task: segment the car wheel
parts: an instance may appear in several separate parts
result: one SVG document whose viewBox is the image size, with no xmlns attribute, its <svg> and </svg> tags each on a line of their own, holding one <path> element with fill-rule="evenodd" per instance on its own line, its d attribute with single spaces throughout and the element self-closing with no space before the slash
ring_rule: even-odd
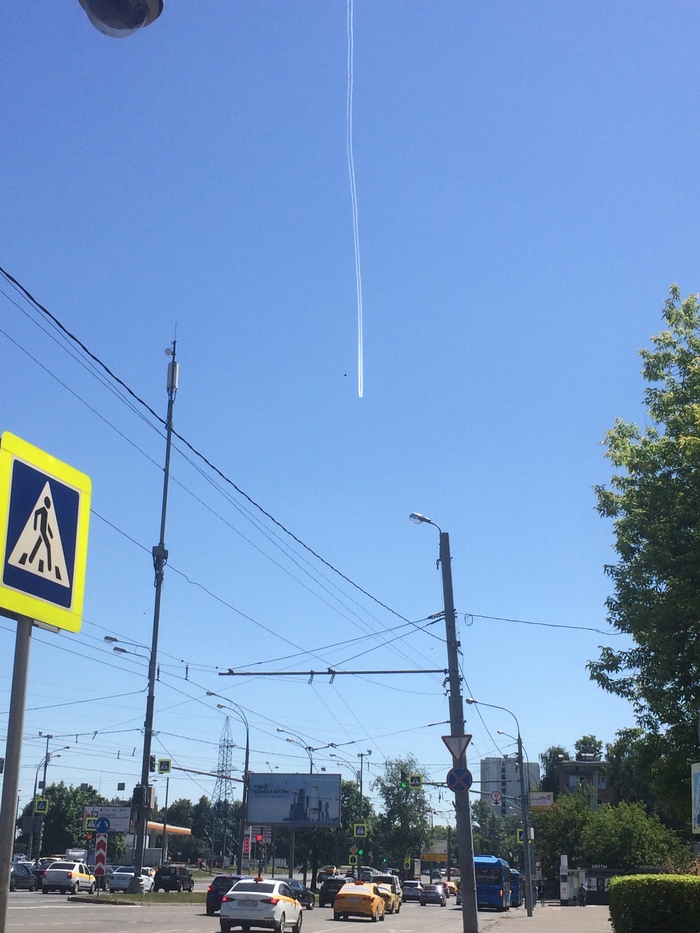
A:
<svg viewBox="0 0 700 933">
<path fill-rule="evenodd" d="M 297 921 L 293 928 L 294 933 L 301 933 L 302 926 L 303 920 L 303 912 L 300 908 L 298 915 Z"/>
<path fill-rule="evenodd" d="M 93 882 L 90 886 L 89 890 L 88 888 L 88 893 L 92 895 L 93 894 L 95 893 L 95 885 Z"/>
<path fill-rule="evenodd" d="M 232 929 L 232 925 L 230 921 L 224 920 L 220 920 L 220 927 L 221 933 L 229 933 Z"/>
<path fill-rule="evenodd" d="M 176 885 L 175 889 L 177 893 L 180 893 L 182 889 L 182 885 L 179 881 Z"/>
<path fill-rule="evenodd" d="M 77 881 L 70 889 L 70 893 L 74 896 L 78 894 L 79 892 L 79 884 Z"/>
<path fill-rule="evenodd" d="M 11 881 L 10 884 L 10 889 L 9 887 L 10 892 L 14 892 L 15 890 L 15 885 L 14 881 Z"/>
<path fill-rule="evenodd" d="M 382 912 L 379 918 L 380 922 L 384 922 L 385 920 L 385 919 L 386 911 Z"/>
<path fill-rule="evenodd" d="M 42 886 L 42 893 L 46 895 L 47 893 L 48 895 L 48 888 Z"/>
<path fill-rule="evenodd" d="M 286 917 L 284 913 L 282 913 L 279 921 L 276 921 L 274 925 L 275 933 L 284 933 L 286 922 Z"/>
<path fill-rule="evenodd" d="M 378 922 L 378 915 L 376 911 L 372 914 L 371 921 L 374 923 Z"/>
</svg>

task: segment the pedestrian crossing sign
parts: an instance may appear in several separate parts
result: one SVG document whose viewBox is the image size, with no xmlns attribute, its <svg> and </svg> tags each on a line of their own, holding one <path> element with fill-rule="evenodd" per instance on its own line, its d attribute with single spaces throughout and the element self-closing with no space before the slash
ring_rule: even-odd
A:
<svg viewBox="0 0 700 933">
<path fill-rule="evenodd" d="M 13 617 L 24 616 L 51 627 L 76 632 L 81 630 L 91 493 L 91 482 L 89 477 L 9 432 L 3 432 L 0 443 L 0 613 Z"/>
</svg>

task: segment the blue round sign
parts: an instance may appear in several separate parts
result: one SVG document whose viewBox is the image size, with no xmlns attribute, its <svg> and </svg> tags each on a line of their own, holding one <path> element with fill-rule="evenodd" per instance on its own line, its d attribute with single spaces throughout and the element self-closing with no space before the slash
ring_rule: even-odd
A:
<svg viewBox="0 0 700 933">
<path fill-rule="evenodd" d="M 473 781 L 473 777 L 470 771 L 466 768 L 458 767 L 454 767 L 447 773 L 446 780 L 448 786 L 453 792 L 462 791 L 468 791 L 471 786 Z"/>
<path fill-rule="evenodd" d="M 110 820 L 106 817 L 99 817 L 95 823 L 95 829 L 96 833 L 103 834 L 108 833 L 110 828 Z"/>
</svg>

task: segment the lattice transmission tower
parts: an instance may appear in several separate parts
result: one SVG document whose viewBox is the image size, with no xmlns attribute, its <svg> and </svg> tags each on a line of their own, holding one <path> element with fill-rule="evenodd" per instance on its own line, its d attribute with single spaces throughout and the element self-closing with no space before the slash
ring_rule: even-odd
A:
<svg viewBox="0 0 700 933">
<path fill-rule="evenodd" d="M 230 826 L 232 785 L 232 750 L 234 746 L 229 717 L 226 716 L 219 743 L 218 763 L 216 771 L 217 777 L 212 797 L 212 858 L 217 854 L 221 855 L 222 861 L 228 854 L 228 843 L 231 832 Z"/>
</svg>

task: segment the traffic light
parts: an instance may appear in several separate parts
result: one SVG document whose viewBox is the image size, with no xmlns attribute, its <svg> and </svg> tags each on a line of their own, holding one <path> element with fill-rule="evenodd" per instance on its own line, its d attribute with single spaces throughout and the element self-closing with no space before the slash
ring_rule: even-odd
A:
<svg viewBox="0 0 700 933">
<path fill-rule="evenodd" d="M 156 756 L 154 755 L 150 755 L 149 762 L 149 771 L 153 773 L 154 772 L 156 771 Z"/>
<path fill-rule="evenodd" d="M 362 849 L 358 849 L 358 855 L 360 856 L 364 855 L 364 850 Z"/>
<path fill-rule="evenodd" d="M 263 835 L 259 833 L 256 836 L 256 841 L 258 844 L 262 843 L 263 839 Z"/>
<path fill-rule="evenodd" d="M 401 782 L 401 787 L 405 789 L 408 785 L 408 776 L 406 771 L 402 770 L 400 774 Z"/>
</svg>

